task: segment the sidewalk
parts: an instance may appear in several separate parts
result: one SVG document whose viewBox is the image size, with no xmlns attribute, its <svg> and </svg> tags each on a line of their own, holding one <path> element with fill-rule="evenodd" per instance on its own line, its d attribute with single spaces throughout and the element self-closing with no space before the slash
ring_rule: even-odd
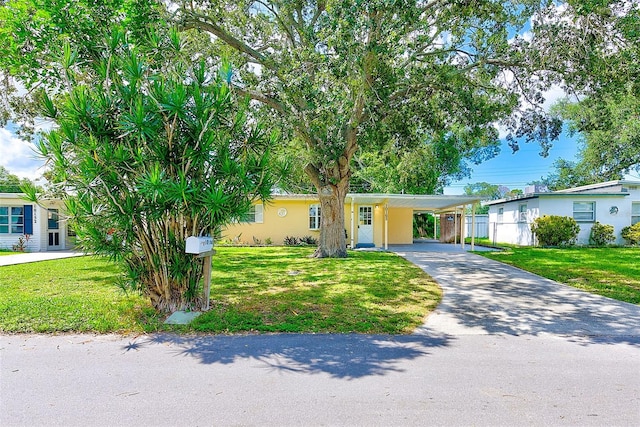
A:
<svg viewBox="0 0 640 427">
<path fill-rule="evenodd" d="M 14 255 L 6 255 L 0 256 L 0 267 L 10 265 L 28 263 L 34 262 L 67 258 L 86 255 L 84 253 L 73 251 L 50 251 L 48 252 L 18 253 Z"/>
</svg>

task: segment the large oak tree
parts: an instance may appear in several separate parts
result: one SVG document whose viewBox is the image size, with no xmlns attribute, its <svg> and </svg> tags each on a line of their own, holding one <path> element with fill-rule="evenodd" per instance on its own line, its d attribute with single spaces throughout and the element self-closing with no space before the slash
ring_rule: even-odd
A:
<svg viewBox="0 0 640 427">
<path fill-rule="evenodd" d="M 471 157 L 478 160 L 495 154 L 499 136 L 495 126 L 498 121 L 508 118 L 515 137 L 529 135 L 548 143 L 559 131 L 558 122 L 549 124 L 538 107 L 543 101 L 541 94 L 549 85 L 551 74 L 538 73 L 537 62 L 527 55 L 532 44 L 521 37 L 514 37 L 544 5 L 537 1 L 381 1 L 315 1 L 181 1 L 175 16 L 182 28 L 210 35 L 213 44 L 233 54 L 241 73 L 236 90 L 267 106 L 299 146 L 297 151 L 305 163 L 304 170 L 316 189 L 322 208 L 321 236 L 316 256 L 345 256 L 344 202 L 354 171 L 374 167 L 359 178 L 371 181 L 383 176 L 386 188 L 410 191 L 419 187 L 415 181 L 429 182 L 424 187 L 438 188 L 441 176 L 459 171 L 462 159 Z M 385 163 L 396 170 L 386 178 L 379 170 Z M 392 188 L 389 183 L 402 181 L 406 183 Z"/>
</svg>

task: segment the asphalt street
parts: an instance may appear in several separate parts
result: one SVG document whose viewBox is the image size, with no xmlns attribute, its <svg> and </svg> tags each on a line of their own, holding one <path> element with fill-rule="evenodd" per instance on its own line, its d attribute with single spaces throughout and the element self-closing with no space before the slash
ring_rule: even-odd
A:
<svg viewBox="0 0 640 427">
<path fill-rule="evenodd" d="M 444 301 L 415 334 L 409 336 L 315 335 L 178 336 L 165 334 L 122 337 L 111 335 L 0 335 L 0 425 L 5 426 L 215 426 L 425 426 L 429 425 L 510 426 L 526 425 L 603 426 L 640 426 L 640 307 L 594 296 L 468 253 L 407 252 L 405 248 L 395 248 L 400 254 L 425 269 L 444 287 Z"/>
</svg>

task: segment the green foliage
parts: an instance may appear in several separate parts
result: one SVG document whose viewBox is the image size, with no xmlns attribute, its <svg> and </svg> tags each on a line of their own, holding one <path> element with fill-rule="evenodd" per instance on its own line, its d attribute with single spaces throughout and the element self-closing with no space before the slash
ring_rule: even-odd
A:
<svg viewBox="0 0 640 427">
<path fill-rule="evenodd" d="M 570 217 L 551 215 L 545 215 L 535 219 L 531 226 L 531 230 L 535 235 L 538 241 L 541 246 L 561 246 L 574 244 L 578 235 L 580 228 L 576 221 Z"/>
<path fill-rule="evenodd" d="M 635 225 L 624 227 L 621 231 L 621 236 L 631 245 L 640 245 L 640 223 L 633 224 Z"/>
<path fill-rule="evenodd" d="M 429 213 L 419 213 L 413 215 L 413 238 L 421 238 L 425 237 L 434 238 L 434 216 Z"/>
<path fill-rule="evenodd" d="M 167 311 L 199 307 L 203 261 L 183 252 L 187 236 L 213 235 L 225 223 L 239 218 L 249 209 L 252 199 L 269 197 L 272 183 L 268 169 L 269 151 L 274 142 L 264 126 L 252 119 L 247 104 L 238 105 L 228 83 L 217 74 L 217 69 L 202 62 L 193 67 L 177 33 L 167 28 L 150 29 L 146 44 L 132 44 L 121 28 L 114 24 L 114 32 L 100 43 L 103 52 L 96 61 L 82 61 L 78 52 L 66 43 L 57 65 L 63 72 L 68 88 L 51 98 L 43 92 L 43 113 L 57 123 L 57 128 L 45 135 L 38 145 L 39 153 L 50 162 L 52 180 L 69 193 L 64 196 L 70 224 L 77 233 L 77 244 L 86 251 L 107 256 L 123 265 L 122 286 L 141 290 L 158 310 Z"/>
<path fill-rule="evenodd" d="M 298 246 L 300 242 L 298 238 L 293 236 L 285 236 L 283 242 L 285 246 Z"/>
<path fill-rule="evenodd" d="M 611 225 L 607 225 L 596 222 L 592 225 L 589 240 L 590 244 L 597 246 L 605 246 L 615 241 L 614 231 L 614 227 Z"/>
<path fill-rule="evenodd" d="M 338 255 L 346 253 L 341 221 L 345 198 L 352 176 L 359 191 L 430 193 L 440 191 L 449 179 L 467 174 L 470 166 L 497 155 L 500 144 L 495 122 L 503 122 L 514 138 L 528 137 L 549 144 L 560 132 L 560 121 L 544 114 L 542 94 L 558 75 L 541 70 L 539 57 L 528 57 L 536 43 L 512 38 L 542 6 L 538 0 L 517 0 L 506 2 L 396 2 L 392 4 L 377 2 L 331 2 L 270 0 L 261 2 L 216 0 L 212 1 L 181 1 L 175 15 L 182 28 L 208 33 L 220 52 L 234 57 L 243 83 L 238 89 L 264 105 L 270 118 L 282 128 L 290 143 L 282 149 L 295 165 L 304 170 L 321 199 L 326 196 L 325 217 L 320 237 L 321 254 Z M 296 184 L 282 187 L 302 187 L 300 174 L 292 174 Z"/>
<path fill-rule="evenodd" d="M 24 178 L 22 179 L 15 175 L 10 173 L 5 167 L 0 165 L 0 193 L 23 193 L 22 186 L 32 185 L 28 179 Z"/>
<path fill-rule="evenodd" d="M 640 39 L 638 30 L 640 19 L 640 3 L 620 0 L 604 1 L 567 1 L 567 7 L 553 19 L 555 23 L 545 28 L 546 49 L 555 55 L 561 72 L 565 75 L 566 82 L 579 94 L 579 101 L 562 100 L 552 111 L 568 123 L 570 132 L 578 134 L 581 145 L 577 162 L 563 162 L 556 165 L 556 172 L 550 177 L 550 187 L 556 189 L 622 178 L 629 171 L 638 171 L 640 166 L 640 125 L 637 119 L 640 109 L 640 70 L 637 65 L 640 52 Z M 563 43 L 563 49 L 557 49 L 558 40 L 572 40 L 573 43 Z M 566 20 L 571 15 L 571 21 Z"/>
</svg>

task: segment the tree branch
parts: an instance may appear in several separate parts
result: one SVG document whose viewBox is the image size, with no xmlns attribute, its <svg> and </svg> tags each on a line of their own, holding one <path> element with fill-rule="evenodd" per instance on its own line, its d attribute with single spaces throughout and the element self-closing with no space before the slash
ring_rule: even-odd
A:
<svg viewBox="0 0 640 427">
<path fill-rule="evenodd" d="M 210 33 L 214 35 L 236 50 L 249 56 L 262 65 L 271 69 L 275 69 L 271 61 L 257 50 L 237 38 L 209 19 L 206 15 L 199 14 L 195 12 L 184 10 L 184 14 L 180 22 L 184 30 L 193 29 L 199 29 Z"/>
<path fill-rule="evenodd" d="M 260 102 L 268 106 L 281 113 L 290 113 L 283 104 L 277 101 L 277 100 L 259 92 L 247 89 L 242 88 L 237 86 L 233 86 L 233 90 L 237 91 L 241 96 L 246 96 L 252 99 Z"/>
</svg>

